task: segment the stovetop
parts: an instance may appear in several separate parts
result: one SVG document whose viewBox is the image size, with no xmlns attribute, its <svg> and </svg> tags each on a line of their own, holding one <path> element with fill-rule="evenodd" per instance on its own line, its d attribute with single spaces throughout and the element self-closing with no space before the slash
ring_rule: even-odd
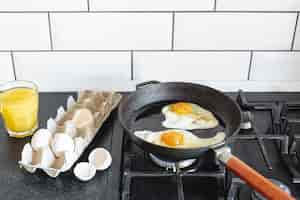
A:
<svg viewBox="0 0 300 200">
<path fill-rule="evenodd" d="M 241 91 L 239 95 L 235 94 L 231 94 L 232 98 L 237 99 L 243 111 L 244 127 L 236 137 L 231 146 L 233 154 L 234 154 L 266 177 L 275 179 L 287 185 L 291 191 L 293 196 L 300 200 L 300 185 L 299 181 L 300 163 L 292 163 L 300 154 L 300 144 L 297 143 L 298 135 L 300 136 L 300 104 L 300 98 L 299 94 L 245 94 Z M 241 199 L 246 200 L 251 198 L 252 189 L 247 186 L 244 182 L 237 177 L 226 170 L 222 165 L 217 163 L 214 167 L 200 164 L 195 164 L 187 168 L 176 171 L 160 167 L 153 163 L 150 156 L 130 141 L 126 134 L 124 134 L 123 145 L 123 151 L 121 193 L 121 200 L 137 200 L 141 199 L 148 200 L 172 199 L 181 200 L 222 199 L 232 200 Z"/>
<path fill-rule="evenodd" d="M 86 161 L 91 150 L 97 147 L 104 147 L 111 152 L 113 160 L 111 167 L 105 171 L 97 173 L 93 180 L 86 182 L 81 182 L 75 178 L 71 170 L 54 179 L 49 177 L 41 171 L 31 174 L 19 168 L 17 162 L 20 158 L 22 148 L 25 143 L 30 141 L 30 138 L 22 139 L 14 139 L 7 136 L 1 119 L 0 122 L 0 189 L 1 199 L 14 200 L 41 200 L 48 200 L 52 199 L 61 200 L 67 199 L 124 200 L 158 200 L 162 199 L 175 200 L 198 200 L 205 199 L 209 200 L 220 199 L 250 199 L 250 188 L 238 179 L 230 174 L 221 165 L 217 170 L 213 167 L 209 170 L 205 168 L 191 166 L 190 170 L 175 173 L 171 170 L 167 171 L 155 165 L 146 154 L 129 140 L 123 130 L 117 117 L 117 113 L 115 110 L 104 124 L 92 143 L 80 158 L 79 162 Z M 288 185 L 296 198 L 300 200 L 300 183 L 292 183 L 300 181 L 300 164 L 291 164 L 289 169 L 286 163 L 297 161 L 300 149 L 299 144 L 300 126 L 297 122 L 300 118 L 300 111 L 296 109 L 300 98 L 300 93 L 247 93 L 246 98 L 252 103 L 271 104 L 277 108 L 273 111 L 273 115 L 277 117 L 276 112 L 282 110 L 282 102 L 286 102 L 296 108 L 288 111 L 288 117 L 281 111 L 282 116 L 271 126 L 272 119 L 270 110 L 251 111 L 253 115 L 256 132 L 262 134 L 260 137 L 265 148 L 272 170 L 268 169 L 257 140 L 257 135 L 244 133 L 240 133 L 232 148 L 234 154 L 266 176 L 278 179 Z M 57 107 L 64 104 L 68 96 L 75 93 L 40 93 L 40 127 L 45 127 L 46 120 L 55 114 Z M 288 134 L 284 134 L 285 126 L 283 122 L 286 117 L 290 121 Z M 286 148 L 279 149 L 272 139 L 280 139 Z M 238 96 L 235 92 L 229 94 L 234 100 Z M 281 154 L 281 150 L 286 153 Z M 274 104 L 275 100 L 279 103 Z"/>
</svg>

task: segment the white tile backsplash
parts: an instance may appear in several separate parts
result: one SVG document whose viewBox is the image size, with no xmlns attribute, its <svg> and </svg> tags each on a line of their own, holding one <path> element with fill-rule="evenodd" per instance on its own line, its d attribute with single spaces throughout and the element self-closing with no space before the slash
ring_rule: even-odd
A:
<svg viewBox="0 0 300 200">
<path fill-rule="evenodd" d="M 17 72 L 17 78 L 20 79 L 32 80 L 36 82 L 42 90 L 50 91 L 53 90 L 63 91 L 68 90 L 76 90 L 86 88 L 111 89 L 121 89 L 125 87 L 130 83 L 131 77 L 130 52 L 34 52 L 30 53 L 24 52 L 26 53 L 15 53 L 15 64 Z"/>
<path fill-rule="evenodd" d="M 177 13 L 175 16 L 175 49 L 190 49 L 213 50 L 283 50 L 288 50 L 291 48 L 291 44 L 296 18 L 296 13 Z"/>
<path fill-rule="evenodd" d="M 11 56 L 9 52 L 0 52 L 0 83 L 2 83 L 6 81 L 9 81 L 14 80 L 14 74 L 13 69 Z"/>
<path fill-rule="evenodd" d="M 300 50 L 300 22 L 298 21 L 296 29 L 295 40 L 293 48 L 295 50 Z"/>
<path fill-rule="evenodd" d="M 48 24 L 48 18 L 46 13 L 0 13 L 0 50 L 45 50 L 50 49 L 49 29 Z"/>
<path fill-rule="evenodd" d="M 159 11 L 178 10 L 182 11 L 199 10 L 213 10 L 214 4 L 214 0 L 184 0 L 186 1 L 178 0 L 163 0 L 165 1 L 157 0 L 150 0 L 152 1 L 146 0 L 90 0 L 90 2 L 91 10 L 102 11 L 141 11 L 139 10 L 148 11 Z"/>
<path fill-rule="evenodd" d="M 253 61 L 250 80 L 260 81 L 300 81 L 300 52 L 255 52 L 253 55 Z"/>
<path fill-rule="evenodd" d="M 53 35 L 54 49 L 63 50 L 61 49 L 72 50 L 76 49 L 83 50 L 89 50 L 93 49 L 104 50 L 152 49 L 171 49 L 172 13 L 67 13 L 56 13 L 51 15 Z"/>
<path fill-rule="evenodd" d="M 0 3 L 0 11 L 71 11 L 80 11 L 87 10 L 87 1 L 85 0 L 1 0 Z"/>
<path fill-rule="evenodd" d="M 41 91 L 66 91 L 87 88 L 122 90 L 131 90 L 135 88 L 135 84 L 144 81 L 154 79 L 162 81 L 185 81 L 206 84 L 225 91 L 235 91 L 240 88 L 249 91 L 300 91 L 300 67 L 300 22 L 296 28 L 297 16 L 300 10 L 300 0 L 163 0 L 40 0 L 0 0 L 0 83 L 14 79 L 14 71 L 19 79 L 25 79 L 37 82 Z"/>
<path fill-rule="evenodd" d="M 253 11 L 299 11 L 300 9 L 300 1 L 298 0 L 217 0 L 217 10 L 232 10 Z"/>
<path fill-rule="evenodd" d="M 143 81 L 150 80 L 173 81 L 185 81 L 208 80 L 247 80 L 250 54 L 249 52 L 138 52 L 133 55 L 134 79 Z"/>
</svg>

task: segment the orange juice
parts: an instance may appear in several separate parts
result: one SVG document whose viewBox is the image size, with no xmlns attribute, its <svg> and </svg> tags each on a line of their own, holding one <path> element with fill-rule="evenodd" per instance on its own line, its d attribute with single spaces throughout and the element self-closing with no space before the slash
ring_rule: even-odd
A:
<svg viewBox="0 0 300 200">
<path fill-rule="evenodd" d="M 38 121 L 38 93 L 36 89 L 32 88 L 20 87 L 9 89 L 4 91 L 0 94 L 0 98 L 1 112 L 7 130 L 11 136 L 16 137 L 24 137 L 32 134 L 37 127 Z"/>
</svg>

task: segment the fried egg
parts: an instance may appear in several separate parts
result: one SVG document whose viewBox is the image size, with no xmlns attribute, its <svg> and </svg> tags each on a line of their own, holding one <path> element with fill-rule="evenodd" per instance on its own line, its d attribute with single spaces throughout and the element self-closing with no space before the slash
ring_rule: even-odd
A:
<svg viewBox="0 0 300 200">
<path fill-rule="evenodd" d="M 194 148 L 207 147 L 213 145 L 218 144 L 224 141 L 225 137 L 225 133 L 223 132 L 218 132 L 214 137 L 208 138 L 200 138 L 188 131 L 172 129 L 168 130 L 156 132 L 155 132 L 144 130 L 146 131 L 136 131 L 134 134 L 138 137 L 150 143 L 170 148 Z"/>
<path fill-rule="evenodd" d="M 218 126 L 219 123 L 215 116 L 209 111 L 203 108 L 198 105 L 192 103 L 182 102 L 178 102 L 176 103 L 167 105 L 162 108 L 162 112 L 165 117 L 165 119 L 162 123 L 163 126 L 167 128 L 182 129 L 186 130 L 203 129 L 213 128 L 217 126 Z"/>
</svg>

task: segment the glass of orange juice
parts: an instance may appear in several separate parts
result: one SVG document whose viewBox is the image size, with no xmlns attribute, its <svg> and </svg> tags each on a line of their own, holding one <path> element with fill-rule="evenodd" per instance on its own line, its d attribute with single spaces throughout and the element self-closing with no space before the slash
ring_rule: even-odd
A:
<svg viewBox="0 0 300 200">
<path fill-rule="evenodd" d="M 34 131 L 38 128 L 38 114 L 39 100 L 38 89 L 36 85 L 32 82 L 26 81 L 13 81 L 0 85 L 0 111 L 7 131 L 11 137 L 15 137 L 20 138 L 32 135 Z"/>
</svg>

